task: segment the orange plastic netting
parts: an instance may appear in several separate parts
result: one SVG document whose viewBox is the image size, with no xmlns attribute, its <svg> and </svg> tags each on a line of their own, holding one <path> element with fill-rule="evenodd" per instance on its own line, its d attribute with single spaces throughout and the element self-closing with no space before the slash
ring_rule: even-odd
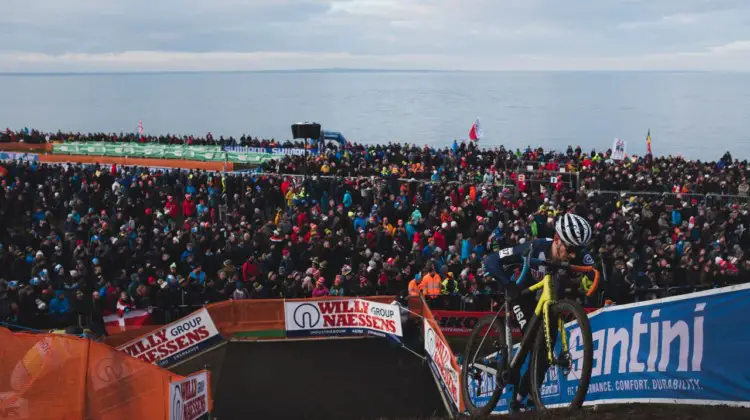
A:
<svg viewBox="0 0 750 420">
<path fill-rule="evenodd" d="M 77 337 L 59 334 L 35 334 L 13 333 L 4 328 L 0 329 L 0 418 L 42 419 L 131 419 L 136 418 L 167 419 L 167 404 L 170 381 L 183 378 L 131 357 L 108 346 Z"/>
</svg>

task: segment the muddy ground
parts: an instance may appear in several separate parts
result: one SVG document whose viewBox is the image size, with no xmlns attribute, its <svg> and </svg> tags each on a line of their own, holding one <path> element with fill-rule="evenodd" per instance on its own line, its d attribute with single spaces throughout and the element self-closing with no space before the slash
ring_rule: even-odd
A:
<svg viewBox="0 0 750 420">
<path fill-rule="evenodd" d="M 496 416 L 491 418 L 510 418 L 520 420 L 561 420 L 565 419 L 586 420 L 662 420 L 704 420 L 708 419 L 715 420 L 731 420 L 750 419 L 750 409 L 720 406 L 696 406 L 674 405 L 629 404 L 623 405 L 599 406 L 595 408 L 566 412 L 532 413 L 525 413 L 506 417 Z"/>
<path fill-rule="evenodd" d="M 571 412 L 525 413 L 508 416 L 488 416 L 486 420 L 504 419 L 519 420 L 658 420 L 746 420 L 750 419 L 750 408 L 740 408 L 720 406 L 702 406 L 639 404 L 630 404 L 626 405 L 620 405 L 600 406 L 596 408 L 588 408 Z M 434 417 L 429 420 L 442 420 L 447 418 Z M 426 417 L 419 420 L 428 420 Z M 469 416 L 463 418 L 468 420 Z M 418 420 L 413 418 L 409 420 Z"/>
</svg>

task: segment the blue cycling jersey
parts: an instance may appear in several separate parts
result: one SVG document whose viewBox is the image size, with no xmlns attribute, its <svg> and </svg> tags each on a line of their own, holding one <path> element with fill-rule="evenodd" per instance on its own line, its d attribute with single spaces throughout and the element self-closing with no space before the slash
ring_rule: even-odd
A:
<svg viewBox="0 0 750 420">
<path fill-rule="evenodd" d="M 523 266 L 523 260 L 531 247 L 532 253 L 531 258 L 542 260 L 546 260 L 552 257 L 552 253 L 551 248 L 553 243 L 552 239 L 537 239 L 526 243 L 495 252 L 485 257 L 484 262 L 485 268 L 489 274 L 498 280 L 503 287 L 510 283 L 512 274 Z M 546 266 L 541 265 L 534 267 L 530 267 L 529 272 L 536 281 L 541 280 L 548 271 Z M 577 265 L 594 265 L 594 260 L 590 253 L 585 251 L 574 261 L 570 262 Z"/>
</svg>

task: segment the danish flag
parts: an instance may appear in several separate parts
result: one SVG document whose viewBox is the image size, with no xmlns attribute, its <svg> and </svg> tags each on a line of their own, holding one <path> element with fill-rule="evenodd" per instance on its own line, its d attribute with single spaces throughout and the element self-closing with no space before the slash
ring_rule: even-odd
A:
<svg viewBox="0 0 750 420">
<path fill-rule="evenodd" d="M 127 312 L 112 314 L 104 316 L 104 320 L 107 330 L 110 335 L 115 334 L 118 332 L 126 331 L 130 329 L 139 328 L 146 325 L 151 325 L 152 321 L 150 311 L 143 309 L 135 309 Z"/>
</svg>

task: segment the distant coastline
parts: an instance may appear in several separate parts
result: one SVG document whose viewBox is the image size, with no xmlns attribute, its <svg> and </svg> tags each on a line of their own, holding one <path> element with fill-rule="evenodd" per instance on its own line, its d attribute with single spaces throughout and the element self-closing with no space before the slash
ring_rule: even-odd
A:
<svg viewBox="0 0 750 420">
<path fill-rule="evenodd" d="M 107 75 L 157 75 L 162 74 L 166 75 L 173 74 L 177 75 L 186 74 L 262 74 L 267 73 L 272 74 L 297 73 L 301 74 L 322 73 L 433 73 L 465 73 L 473 71 L 449 70 L 440 70 L 418 69 L 403 70 L 395 69 L 364 69 L 332 68 L 324 68 L 322 69 L 283 69 L 261 70 L 172 70 L 164 71 L 160 70 L 150 71 L 113 71 L 109 72 L 105 71 L 87 72 L 0 72 L 0 76 L 84 76 Z"/>
<path fill-rule="evenodd" d="M 590 73 L 594 74 L 639 73 L 699 74 L 703 73 L 710 74 L 739 74 L 750 73 L 745 71 L 720 71 L 698 70 L 450 70 L 428 69 L 391 69 L 351 68 L 322 68 L 318 69 L 280 69 L 258 70 L 181 70 L 105 71 L 88 72 L 84 71 L 76 72 L 4 72 L 0 71 L 0 77 L 5 76 L 96 76 L 103 75 L 107 76 L 114 75 L 173 75 L 210 74 L 311 74 L 340 73 L 363 74 L 371 73 L 375 74 L 392 73 L 396 74 L 423 73 L 448 74 L 453 73 L 461 74 L 470 73 L 479 73 L 483 74 L 494 73 L 520 74 L 525 73 L 570 73 L 583 74 Z"/>
</svg>

